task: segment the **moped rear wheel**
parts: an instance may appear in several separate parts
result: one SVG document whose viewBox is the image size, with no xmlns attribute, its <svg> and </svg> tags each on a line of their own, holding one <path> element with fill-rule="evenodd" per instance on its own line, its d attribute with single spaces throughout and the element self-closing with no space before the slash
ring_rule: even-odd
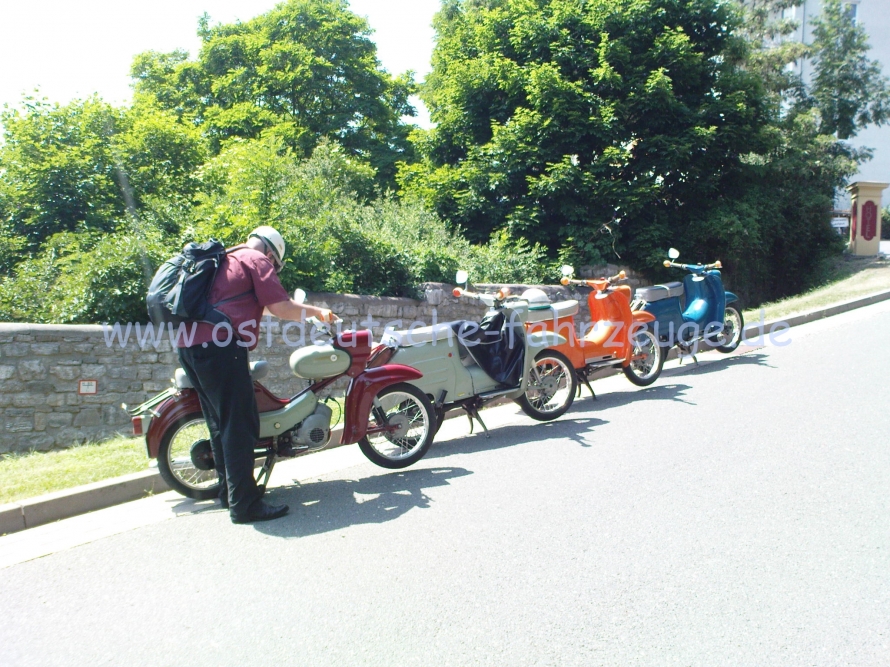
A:
<svg viewBox="0 0 890 667">
<path fill-rule="evenodd" d="M 727 305 L 725 310 L 723 331 L 717 336 L 716 340 L 724 344 L 716 346 L 717 350 L 723 353 L 729 353 L 735 350 L 740 344 L 744 327 L 744 320 L 741 311 L 734 305 Z"/>
<path fill-rule="evenodd" d="M 158 454 L 158 468 L 162 477 L 172 489 L 187 497 L 198 500 L 215 499 L 218 495 L 220 486 L 217 473 L 212 463 L 212 457 L 204 463 L 202 459 L 206 460 L 206 453 L 209 449 L 209 432 L 202 413 L 197 411 L 182 417 L 173 424 L 162 437 Z"/>
<path fill-rule="evenodd" d="M 659 377 L 664 364 L 666 353 L 666 348 L 662 347 L 654 333 L 648 329 L 641 329 L 635 333 L 632 344 L 631 359 L 630 363 L 622 369 L 625 375 L 636 386 L 649 386 Z"/>
<path fill-rule="evenodd" d="M 577 377 L 570 361 L 562 353 L 546 348 L 535 357 L 535 366 L 530 374 L 526 392 L 515 401 L 528 416 L 539 421 L 549 421 L 557 418 L 566 412 L 573 403 L 577 387 Z"/>
<path fill-rule="evenodd" d="M 370 417 L 369 428 L 376 428 L 386 426 L 397 426 L 395 430 L 370 434 L 361 439 L 358 444 L 364 455 L 376 465 L 390 469 L 399 469 L 407 467 L 420 460 L 428 450 L 431 445 L 438 426 L 438 419 L 434 409 L 428 398 L 418 388 L 406 383 L 399 383 L 386 388 L 377 395 Z"/>
</svg>

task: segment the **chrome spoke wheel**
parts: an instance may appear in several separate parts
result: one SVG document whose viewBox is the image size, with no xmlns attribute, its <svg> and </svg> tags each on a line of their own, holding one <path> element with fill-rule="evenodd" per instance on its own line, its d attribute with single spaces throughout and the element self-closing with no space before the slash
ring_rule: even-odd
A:
<svg viewBox="0 0 890 667">
<path fill-rule="evenodd" d="M 166 454 L 166 461 L 172 473 L 184 486 L 194 489 L 205 489 L 218 483 L 218 477 L 214 468 L 207 470 L 196 467 L 191 454 L 192 447 L 197 443 L 209 440 L 209 432 L 204 419 L 200 418 L 187 422 L 172 435 Z"/>
<path fill-rule="evenodd" d="M 534 366 L 530 371 L 525 393 L 516 400 L 525 413 L 531 417 L 540 421 L 547 421 L 560 417 L 572 404 L 576 393 L 577 376 L 568 359 L 561 353 L 547 348 L 537 355 Z"/>
<path fill-rule="evenodd" d="M 558 410 L 564 403 L 569 393 L 573 388 L 571 379 L 574 371 L 559 360 L 549 355 L 537 360 L 526 392 L 529 402 L 535 409 L 543 413 L 548 413 Z"/>
<path fill-rule="evenodd" d="M 740 310 L 734 305 L 730 305 L 725 308 L 724 319 L 724 324 L 722 332 L 716 337 L 717 349 L 722 352 L 726 353 L 734 351 L 740 344 L 744 328 L 744 321 Z"/>
<path fill-rule="evenodd" d="M 386 429 L 367 434 L 359 443 L 361 449 L 370 460 L 383 467 L 392 468 L 403 468 L 421 459 L 431 444 L 438 425 L 438 420 L 428 399 L 416 388 L 407 384 L 399 384 L 385 389 L 376 398 L 370 416 L 369 429 Z"/>
<path fill-rule="evenodd" d="M 666 349 L 661 346 L 654 333 L 648 329 L 642 329 L 634 334 L 631 346 L 631 357 L 628 365 L 623 368 L 626 377 L 633 383 L 639 386 L 647 386 L 653 383 L 658 377 L 662 370 L 666 353 Z"/>
</svg>

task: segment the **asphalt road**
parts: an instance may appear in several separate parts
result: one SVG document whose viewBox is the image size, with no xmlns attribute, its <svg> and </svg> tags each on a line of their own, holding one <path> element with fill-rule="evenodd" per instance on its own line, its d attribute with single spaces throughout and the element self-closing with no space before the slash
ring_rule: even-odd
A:
<svg viewBox="0 0 890 667">
<path fill-rule="evenodd" d="M 7 565 L 0 570 L 0 665 L 313 665 L 753 665 L 890 665 L 890 467 L 888 402 L 890 302 L 884 303 L 791 330 L 789 346 L 755 349 L 738 356 L 703 355 L 701 365 L 668 369 L 654 386 L 640 390 L 619 376 L 596 383 L 599 401 L 585 397 L 557 423 L 537 424 L 508 406 L 488 411 L 492 437 L 468 436 L 464 419 L 447 423 L 447 436 L 413 469 L 393 473 L 361 461 L 350 447 L 306 459 L 294 482 L 270 491 L 275 500 L 291 503 L 292 513 L 281 521 L 234 527 L 224 512 L 165 495 L 96 515 L 132 521 L 77 547 L 69 521 L 33 530 L 50 555 L 20 563 L 25 538 L 0 538 Z"/>
</svg>

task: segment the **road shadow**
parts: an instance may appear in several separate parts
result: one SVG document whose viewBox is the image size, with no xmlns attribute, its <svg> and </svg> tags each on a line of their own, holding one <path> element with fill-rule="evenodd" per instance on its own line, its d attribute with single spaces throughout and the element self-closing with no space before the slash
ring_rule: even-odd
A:
<svg viewBox="0 0 890 667">
<path fill-rule="evenodd" d="M 474 433 L 470 434 L 468 425 L 466 436 L 458 437 L 448 441 L 434 443 L 424 460 L 434 459 L 459 454 L 469 454 L 494 450 L 554 438 L 570 439 L 585 447 L 590 447 L 584 436 L 595 431 L 596 427 L 608 424 L 608 420 L 587 415 L 592 411 L 618 407 L 631 403 L 658 400 L 670 400 L 692 405 L 695 404 L 682 398 L 691 387 L 685 383 L 653 386 L 627 391 L 599 394 L 595 401 L 587 394 L 581 399 L 576 399 L 570 411 L 556 420 L 548 422 L 536 422 L 523 419 L 524 423 L 500 426 L 489 430 L 491 438 L 487 438 L 477 423 Z M 485 410 L 481 415 L 485 420 Z"/>
<path fill-rule="evenodd" d="M 266 501 L 272 504 L 287 503 L 291 509 L 288 515 L 276 521 L 252 524 L 257 531 L 270 536 L 286 538 L 298 538 L 340 530 L 354 525 L 382 523 L 396 519 L 412 509 L 428 509 L 431 501 L 424 490 L 449 484 L 450 480 L 472 474 L 469 470 L 457 467 L 435 467 L 430 468 L 403 470 L 381 475 L 374 475 L 360 479 L 340 479 L 274 487 L 267 492 Z"/>
<path fill-rule="evenodd" d="M 485 435 L 477 423 L 475 433 L 441 442 L 435 442 L 424 458 L 426 460 L 461 454 L 469 454 L 490 451 L 552 438 L 581 438 L 578 426 L 586 426 L 585 432 L 591 431 L 597 426 L 609 423 L 603 419 L 575 416 L 570 412 L 556 421 L 503 425 L 489 430 L 490 438 Z M 481 416 L 485 419 L 484 410 Z"/>
<path fill-rule="evenodd" d="M 696 364 L 692 360 L 684 361 L 683 366 L 664 371 L 663 377 L 673 377 L 685 375 L 697 375 L 718 372 L 732 366 L 757 366 L 774 369 L 778 367 L 768 363 L 768 355 L 761 353 L 750 353 L 742 355 L 731 356 L 724 359 Z"/>
<path fill-rule="evenodd" d="M 674 401 L 690 405 L 696 404 L 683 398 L 685 394 L 691 387 L 685 384 L 662 384 L 636 389 L 607 393 L 597 394 L 597 400 L 586 403 L 584 409 L 603 409 L 623 406 L 632 403 L 637 403 L 647 401 Z"/>
</svg>

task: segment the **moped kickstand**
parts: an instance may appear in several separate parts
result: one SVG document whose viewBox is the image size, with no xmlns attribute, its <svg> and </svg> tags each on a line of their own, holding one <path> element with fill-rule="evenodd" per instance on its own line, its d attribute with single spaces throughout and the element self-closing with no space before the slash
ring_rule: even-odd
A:
<svg viewBox="0 0 890 667">
<path fill-rule="evenodd" d="M 580 381 L 577 386 L 577 397 L 580 398 L 581 396 L 581 387 L 580 382 L 583 382 L 589 390 L 594 400 L 598 400 L 598 399 L 590 383 L 586 374 L 583 375 L 579 373 L 576 373 L 576 378 Z"/>
<path fill-rule="evenodd" d="M 474 434 L 474 426 L 473 419 L 475 418 L 481 425 L 485 434 L 486 438 L 490 438 L 490 435 L 486 426 L 479 413 L 477 404 L 471 403 L 469 404 L 464 404 L 461 406 L 467 414 L 470 426 L 470 434 Z"/>
<path fill-rule="evenodd" d="M 678 346 L 679 351 L 680 350 L 681 354 L 679 357 L 679 365 L 683 365 L 683 360 L 688 357 L 691 357 L 696 367 L 699 365 L 696 355 L 692 353 L 690 348 L 685 346 Z"/>
</svg>

